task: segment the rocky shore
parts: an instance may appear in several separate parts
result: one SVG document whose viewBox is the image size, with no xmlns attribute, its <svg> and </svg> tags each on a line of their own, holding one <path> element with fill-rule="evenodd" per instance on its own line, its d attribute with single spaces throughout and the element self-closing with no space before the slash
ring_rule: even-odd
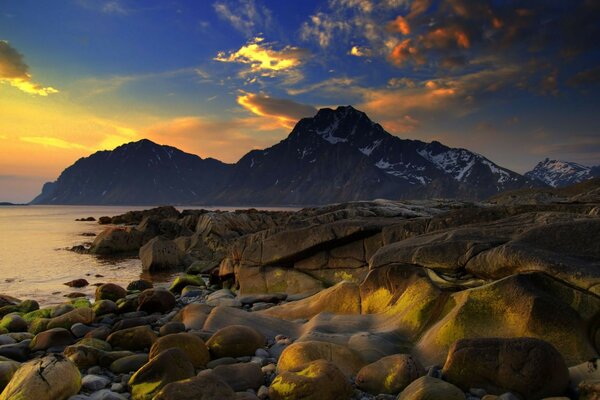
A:
<svg viewBox="0 0 600 400">
<path fill-rule="evenodd" d="M 168 289 L 153 287 L 151 282 L 138 279 L 124 288 L 108 282 L 98 286 L 93 299 L 74 296 L 61 305 L 41 308 L 35 300 L 22 300 L 0 295 L 0 400 L 37 399 L 41 400 L 318 399 L 400 399 L 404 400 L 600 398 L 600 373 L 597 359 L 600 348 L 600 181 L 595 180 L 563 190 L 510 192 L 480 204 L 446 201 L 395 202 L 389 201 L 355 202 L 289 212 L 238 211 L 234 212 L 182 211 L 167 207 L 98 219 L 106 228 L 85 252 L 102 255 L 138 254 L 147 272 L 182 270 Z M 83 279 L 70 282 L 73 286 L 89 284 Z"/>
</svg>

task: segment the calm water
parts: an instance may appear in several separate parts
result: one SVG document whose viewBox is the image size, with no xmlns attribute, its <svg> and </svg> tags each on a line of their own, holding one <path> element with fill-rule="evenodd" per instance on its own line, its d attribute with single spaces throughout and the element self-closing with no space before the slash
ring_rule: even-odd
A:
<svg viewBox="0 0 600 400">
<path fill-rule="evenodd" d="M 43 304 L 56 304 L 64 301 L 64 295 L 70 292 L 83 292 L 93 297 L 95 286 L 77 289 L 67 287 L 62 283 L 79 278 L 86 278 L 90 284 L 111 282 L 125 286 L 131 281 L 143 277 L 165 285 L 174 274 L 150 277 L 142 274 L 141 263 L 138 258 L 122 259 L 109 259 L 71 252 L 66 249 L 79 244 L 93 241 L 94 237 L 83 236 L 84 233 L 98 233 L 105 228 L 96 222 L 75 222 L 76 218 L 92 216 L 96 218 L 105 215 L 113 216 L 131 210 L 142 210 L 150 207 L 84 206 L 1 206 L 0 211 L 0 293 L 23 299 L 34 299 Z"/>
</svg>

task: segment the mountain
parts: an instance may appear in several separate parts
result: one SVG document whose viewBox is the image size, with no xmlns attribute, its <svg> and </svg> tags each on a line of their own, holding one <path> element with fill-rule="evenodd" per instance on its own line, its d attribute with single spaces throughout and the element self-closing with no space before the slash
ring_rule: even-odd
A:
<svg viewBox="0 0 600 400">
<path fill-rule="evenodd" d="M 62 172 L 57 181 L 47 183 L 43 186 L 42 193 L 33 200 L 32 204 L 185 204 L 209 201 L 213 191 L 218 189 L 220 184 L 227 179 L 231 166 L 210 158 L 204 159 L 169 146 L 162 146 L 145 139 L 140 141 L 122 145 L 111 151 L 100 151 L 79 160 Z"/>
<path fill-rule="evenodd" d="M 497 165 L 480 155 L 464 149 L 450 148 L 438 142 L 425 143 L 421 141 L 402 139 L 388 133 L 378 124 L 371 121 L 366 114 L 347 105 L 334 110 L 325 108 L 318 111 L 315 117 L 301 119 L 286 139 L 268 149 L 251 151 L 236 164 L 227 185 L 217 198 L 217 203 L 232 201 L 240 203 L 251 200 L 260 204 L 317 204 L 384 197 L 393 199 L 442 197 L 459 198 L 473 200 L 485 198 L 504 190 L 535 186 L 534 182 L 516 173 Z"/>
<path fill-rule="evenodd" d="M 552 187 L 563 187 L 582 182 L 596 177 L 600 177 L 600 166 L 590 167 L 572 162 L 557 160 L 551 160 L 547 158 L 535 165 L 534 169 L 524 174 L 526 176 L 532 179 L 536 179 Z"/>
<path fill-rule="evenodd" d="M 368 118 L 366 114 L 349 106 L 322 109 L 313 117 L 300 120 L 286 139 L 265 150 L 252 150 L 233 166 L 211 159 L 203 159 L 168 146 L 161 146 L 147 140 L 123 145 L 112 151 L 102 151 L 81 159 L 63 172 L 56 182 L 46 184 L 33 204 L 154 204 L 177 203 L 183 204 L 258 205 L 318 204 L 379 198 L 401 199 L 441 197 L 480 200 L 505 190 L 545 186 L 541 181 L 527 178 L 495 164 L 483 156 L 465 149 L 448 147 L 436 141 L 430 143 L 393 136 Z"/>
</svg>

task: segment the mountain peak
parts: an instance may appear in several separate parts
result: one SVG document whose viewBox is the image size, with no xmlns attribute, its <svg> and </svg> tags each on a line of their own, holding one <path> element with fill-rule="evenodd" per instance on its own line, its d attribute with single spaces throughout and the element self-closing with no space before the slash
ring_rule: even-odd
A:
<svg viewBox="0 0 600 400">
<path fill-rule="evenodd" d="M 541 181 L 553 187 L 562 187 L 582 182 L 596 176 L 598 172 L 598 168 L 589 167 L 573 162 L 546 158 L 536 165 L 533 170 L 525 173 L 525 176 Z"/>
</svg>

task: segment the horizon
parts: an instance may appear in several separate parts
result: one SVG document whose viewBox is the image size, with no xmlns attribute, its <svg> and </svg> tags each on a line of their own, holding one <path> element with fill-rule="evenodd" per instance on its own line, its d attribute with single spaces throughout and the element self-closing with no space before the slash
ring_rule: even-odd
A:
<svg viewBox="0 0 600 400">
<path fill-rule="evenodd" d="M 294 4 L 255 0 L 177 1 L 140 3 L 130 0 L 93 1 L 73 0 L 54 4 L 13 0 L 4 3 L 0 12 L 0 144 L 3 149 L 0 164 L 0 201 L 27 202 L 39 193 L 44 182 L 55 180 L 62 171 L 80 158 L 145 138 L 201 157 L 234 163 L 250 150 L 267 148 L 288 136 L 297 119 L 312 116 L 319 108 L 350 104 L 365 113 L 388 132 L 401 138 L 441 143 L 479 153 L 499 165 L 522 174 L 547 157 L 592 166 L 600 164 L 599 106 L 600 44 L 593 39 L 599 34 L 600 5 L 589 0 L 561 1 L 470 2 L 462 0 L 345 0 L 311 1 Z"/>
</svg>

